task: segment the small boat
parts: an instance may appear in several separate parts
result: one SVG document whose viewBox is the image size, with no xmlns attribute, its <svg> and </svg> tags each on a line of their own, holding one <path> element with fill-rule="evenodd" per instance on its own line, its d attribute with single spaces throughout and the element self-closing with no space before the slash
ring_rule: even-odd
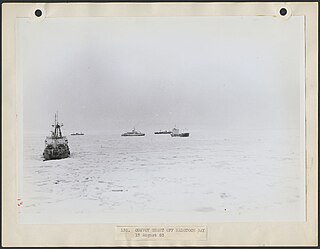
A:
<svg viewBox="0 0 320 249">
<path fill-rule="evenodd" d="M 44 159 L 47 160 L 61 159 L 66 158 L 70 156 L 70 152 L 68 144 L 68 141 L 66 137 L 62 135 L 61 128 L 63 124 L 60 125 L 58 121 L 57 115 L 55 113 L 55 121 L 54 125 L 51 126 L 54 127 L 54 131 L 51 131 L 51 136 L 47 136 L 45 140 L 45 148 L 43 154 Z"/>
<path fill-rule="evenodd" d="M 70 135 L 74 136 L 75 135 L 84 135 L 84 133 L 71 133 Z"/>
<path fill-rule="evenodd" d="M 154 132 L 154 134 L 171 134 L 172 132 L 173 131 L 165 130 L 163 131 L 162 130 Z"/>
<path fill-rule="evenodd" d="M 122 134 L 121 136 L 145 136 L 145 134 L 141 132 L 135 130 L 135 127 L 133 130 Z"/>
<path fill-rule="evenodd" d="M 171 135 L 173 137 L 189 137 L 189 133 L 180 133 L 179 129 L 175 128 L 173 128 Z"/>
</svg>

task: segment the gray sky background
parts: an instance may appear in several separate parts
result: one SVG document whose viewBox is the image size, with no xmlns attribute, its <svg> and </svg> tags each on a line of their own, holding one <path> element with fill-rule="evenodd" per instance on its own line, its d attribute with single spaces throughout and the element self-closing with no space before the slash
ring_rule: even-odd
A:
<svg viewBox="0 0 320 249">
<path fill-rule="evenodd" d="M 304 69 L 303 60 L 303 17 L 292 17 L 286 21 L 271 17 L 150 17 L 132 18 L 48 18 L 41 22 L 21 19 L 18 26 L 18 63 L 23 90 L 23 114 L 25 131 L 50 130 L 56 109 L 66 129 L 72 131 L 119 129 L 127 130 L 135 126 L 138 130 L 172 128 L 175 124 L 182 128 L 242 129 L 247 128 L 260 129 L 299 128 L 300 108 L 300 87 L 303 82 Z"/>
</svg>

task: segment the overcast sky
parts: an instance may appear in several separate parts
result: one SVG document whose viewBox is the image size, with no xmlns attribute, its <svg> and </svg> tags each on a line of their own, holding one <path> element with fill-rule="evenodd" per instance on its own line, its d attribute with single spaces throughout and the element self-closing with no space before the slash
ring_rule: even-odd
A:
<svg viewBox="0 0 320 249">
<path fill-rule="evenodd" d="M 286 21 L 271 17 L 138 17 L 124 18 L 48 18 L 41 22 L 21 19 L 18 26 L 18 62 L 23 90 L 23 104 L 24 129 L 29 130 L 49 130 L 54 118 L 54 114 L 58 109 L 60 119 L 69 131 L 79 131 L 109 129 L 131 129 L 134 125 L 138 130 L 171 128 L 175 125 L 188 129 L 206 127 L 218 129 L 266 128 L 270 129 L 287 128 L 299 128 L 300 102 L 300 88 L 304 78 L 303 49 L 303 17 L 292 17 Z"/>
</svg>

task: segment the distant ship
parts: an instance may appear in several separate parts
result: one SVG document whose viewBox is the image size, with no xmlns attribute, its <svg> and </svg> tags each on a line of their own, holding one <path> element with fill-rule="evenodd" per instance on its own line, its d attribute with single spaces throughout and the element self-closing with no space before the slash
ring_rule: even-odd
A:
<svg viewBox="0 0 320 249">
<path fill-rule="evenodd" d="M 68 141 L 66 137 L 62 135 L 61 128 L 63 124 L 60 125 L 58 121 L 57 114 L 55 114 L 55 120 L 54 125 L 51 126 L 54 127 L 54 131 L 51 131 L 51 136 L 47 136 L 45 140 L 45 148 L 43 154 L 44 159 L 46 160 L 61 159 L 66 158 L 70 156 L 70 152 L 68 144 Z"/>
<path fill-rule="evenodd" d="M 84 133 L 71 133 L 70 135 L 74 136 L 75 135 L 84 135 Z"/>
<path fill-rule="evenodd" d="M 162 130 L 154 132 L 154 134 L 171 134 L 172 132 L 173 131 L 165 130 L 163 131 Z"/>
<path fill-rule="evenodd" d="M 122 134 L 121 136 L 145 136 L 145 134 L 141 132 L 135 130 L 135 127 L 133 130 Z"/>
<path fill-rule="evenodd" d="M 189 133 L 180 133 L 179 129 L 175 128 L 173 128 L 171 135 L 173 137 L 189 137 Z"/>
</svg>

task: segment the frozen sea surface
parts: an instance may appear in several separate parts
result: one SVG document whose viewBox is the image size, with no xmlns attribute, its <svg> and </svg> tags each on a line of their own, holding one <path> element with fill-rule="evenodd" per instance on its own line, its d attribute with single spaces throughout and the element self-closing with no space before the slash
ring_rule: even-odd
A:
<svg viewBox="0 0 320 249">
<path fill-rule="evenodd" d="M 24 134 L 24 153 L 20 186 L 20 195 L 23 199 L 23 206 L 20 210 L 20 223 L 53 223 L 162 222 L 264 221 L 304 221 L 304 168 L 300 144 L 299 131 L 226 131 L 222 132 L 192 131 L 189 138 L 173 138 L 169 135 L 154 135 L 148 132 L 145 137 L 120 137 L 121 131 L 105 133 L 88 133 L 83 136 L 68 136 L 71 153 L 71 158 L 59 160 L 43 161 L 42 154 L 44 147 L 44 139 L 47 134 Z"/>
</svg>

